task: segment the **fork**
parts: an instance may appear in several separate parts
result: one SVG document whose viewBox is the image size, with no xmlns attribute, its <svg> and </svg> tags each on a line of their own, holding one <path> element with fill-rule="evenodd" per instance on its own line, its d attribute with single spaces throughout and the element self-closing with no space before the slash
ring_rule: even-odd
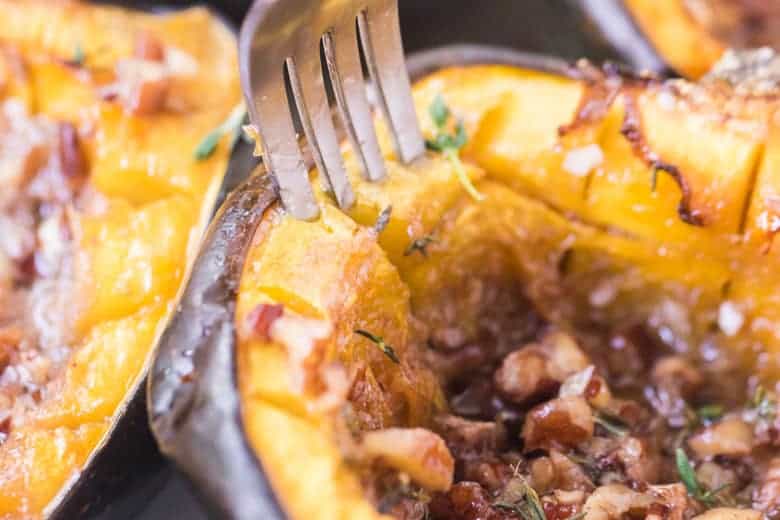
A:
<svg viewBox="0 0 780 520">
<path fill-rule="evenodd" d="M 241 82 L 251 122 L 259 132 L 265 166 L 277 182 L 282 202 L 287 211 L 299 219 L 312 219 L 318 217 L 319 209 L 308 176 L 308 166 L 299 142 L 293 118 L 297 116 L 321 179 L 323 189 L 333 195 L 340 208 L 347 209 L 354 203 L 355 195 L 346 174 L 326 85 L 331 85 L 343 129 L 360 164 L 364 178 L 377 182 L 385 177 L 386 169 L 374 128 L 360 53 L 361 48 L 372 81 L 376 88 L 379 106 L 392 136 L 397 156 L 405 164 L 424 154 L 425 146 L 417 119 L 402 47 L 397 0 L 255 0 L 244 21 L 239 35 L 239 54 Z"/>
</svg>

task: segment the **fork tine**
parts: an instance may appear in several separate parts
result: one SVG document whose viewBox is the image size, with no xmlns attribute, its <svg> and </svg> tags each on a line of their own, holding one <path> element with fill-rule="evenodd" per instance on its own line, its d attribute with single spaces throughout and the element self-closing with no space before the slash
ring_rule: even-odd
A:
<svg viewBox="0 0 780 520">
<path fill-rule="evenodd" d="M 333 193 L 339 206 L 343 209 L 347 209 L 354 203 L 354 195 L 346 173 L 328 102 L 319 55 L 319 41 L 316 46 L 301 55 L 306 57 L 302 59 L 300 66 L 293 60 L 288 60 L 287 64 L 291 85 L 301 122 L 316 165 L 321 174 L 324 187 Z"/>
<path fill-rule="evenodd" d="M 279 67 L 278 72 L 273 78 L 266 76 L 260 81 L 256 81 L 252 89 L 245 89 L 245 92 L 254 92 L 253 99 L 247 99 L 252 121 L 256 121 L 262 142 L 263 152 L 263 160 L 266 164 L 268 171 L 274 175 L 280 188 L 280 194 L 284 207 L 297 218 L 307 220 L 315 218 L 320 214 L 308 176 L 308 171 L 302 154 L 297 142 L 297 137 L 289 107 L 284 79 L 283 68 Z"/>
<path fill-rule="evenodd" d="M 364 175 L 368 180 L 377 181 L 384 178 L 386 171 L 384 161 L 379 146 L 373 124 L 373 119 L 368 102 L 365 83 L 358 48 L 356 21 L 354 17 L 349 17 L 333 30 L 323 36 L 326 60 L 340 115 L 354 151 L 363 165 Z"/>
<path fill-rule="evenodd" d="M 358 16 L 361 40 L 371 76 L 378 88 L 380 104 L 393 136 L 396 150 L 402 162 L 408 163 L 424 153 L 425 148 L 413 102 L 408 74 L 404 58 L 397 4 L 397 0 L 377 0 L 369 3 L 368 9 Z"/>
</svg>

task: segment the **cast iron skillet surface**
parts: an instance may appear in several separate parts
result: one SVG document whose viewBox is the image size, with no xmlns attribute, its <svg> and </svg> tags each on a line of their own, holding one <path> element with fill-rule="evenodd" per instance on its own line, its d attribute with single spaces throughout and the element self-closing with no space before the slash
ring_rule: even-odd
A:
<svg viewBox="0 0 780 520">
<path fill-rule="evenodd" d="M 468 0 L 399 0 L 405 48 L 409 52 L 444 45 L 464 42 L 498 45 L 555 55 L 571 61 L 585 55 L 596 61 L 608 59 L 620 61 L 620 52 L 590 27 L 578 9 L 572 9 L 573 0 L 490 0 L 483 2 Z M 54 519 L 93 518 L 117 519 L 122 518 L 167 519 L 175 515 L 194 520 L 207 517 L 188 490 L 187 486 L 162 459 L 149 432 L 146 411 L 146 385 L 141 384 L 131 391 L 105 445 L 96 450 L 84 471 L 63 495 L 50 517 Z M 212 225 L 209 245 L 214 255 L 201 256 L 199 266 L 221 281 L 187 294 L 202 306 L 206 301 L 227 311 L 220 317 L 223 326 L 232 325 L 231 295 L 241 271 L 241 262 L 229 263 L 224 253 L 230 248 L 242 260 L 249 237 L 262 208 L 272 202 L 266 180 L 255 178 L 248 181 L 233 196 L 234 210 L 221 214 L 222 220 Z M 444 65 L 483 62 L 512 63 L 559 72 L 565 67 L 565 61 L 497 49 L 456 46 L 415 55 L 409 65 L 415 78 Z M 218 458 L 202 464 L 201 475 L 213 475 L 212 484 L 217 488 L 222 481 L 228 489 L 240 485 L 254 485 L 259 490 L 254 504 L 240 504 L 245 517 L 254 510 L 257 518 L 283 518 L 266 481 L 246 482 L 246 468 L 236 467 L 238 459 L 232 459 L 230 465 L 220 467 Z M 233 27 L 238 27 L 250 0 L 216 0 L 210 1 L 164 0 L 160 1 L 106 0 L 102 2 L 133 8 L 159 11 L 201 4 L 206 5 Z M 216 391 L 235 394 L 233 382 L 232 334 L 223 334 L 212 342 L 210 353 L 224 356 L 210 365 L 217 373 L 203 376 L 207 383 L 196 397 L 203 399 Z M 240 144 L 234 152 L 221 191 L 218 205 L 229 191 L 244 180 L 254 165 L 249 145 Z M 195 446 L 200 442 L 206 448 L 217 434 L 225 434 L 239 451 L 244 450 L 244 465 L 256 466 L 254 455 L 244 443 L 234 415 L 233 432 L 219 432 L 215 423 L 208 429 L 202 423 L 188 442 Z M 220 495 L 220 489 L 209 489 L 212 500 L 206 500 L 215 513 L 223 513 L 239 505 L 218 500 L 231 495 Z M 192 362 L 168 349 L 161 352 L 160 363 Z M 224 403 L 231 413 L 236 413 L 238 402 Z M 652 63 L 638 63 L 631 58 L 632 65 L 653 68 Z M 242 478 L 230 478 L 227 472 L 231 470 Z M 187 401 L 187 406 L 198 406 L 196 399 Z M 195 364 L 205 361 L 195 356 Z"/>
</svg>

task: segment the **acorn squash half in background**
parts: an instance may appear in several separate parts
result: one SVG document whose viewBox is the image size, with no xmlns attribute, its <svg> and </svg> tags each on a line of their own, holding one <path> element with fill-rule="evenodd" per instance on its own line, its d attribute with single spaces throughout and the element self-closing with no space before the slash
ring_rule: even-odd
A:
<svg viewBox="0 0 780 520">
<path fill-rule="evenodd" d="M 764 47 L 780 48 L 780 4 L 772 1 L 750 0 L 573 0 L 597 29 L 601 36 L 613 45 L 635 67 L 659 70 L 657 56 L 677 72 L 687 77 L 698 78 L 707 73 L 728 48 L 741 49 Z"/>
<path fill-rule="evenodd" d="M 161 449 L 185 471 L 221 518 L 528 518 L 541 519 L 705 516 L 753 519 L 777 514 L 780 458 L 776 384 L 780 368 L 780 304 L 776 292 L 778 153 L 775 95 L 744 95 L 723 84 L 635 78 L 585 64 L 572 69 L 554 60 L 509 52 L 457 47 L 411 59 L 418 113 L 432 151 L 411 166 L 400 165 L 387 145 L 388 179 L 375 185 L 364 181 L 348 146 L 344 148 L 356 195 L 355 206 L 343 213 L 321 192 L 321 217 L 309 222 L 292 219 L 278 204 L 274 183 L 260 171 L 232 194 L 212 224 L 179 308 L 164 336 L 150 379 L 150 416 Z M 390 142 L 378 121 L 382 143 Z"/>
<path fill-rule="evenodd" d="M 229 116 L 240 100 L 234 34 L 208 10 L 200 8 L 154 14 L 71 1 L 63 2 L 5 0 L 0 2 L 0 402 L 0 518 L 35 518 L 52 515 L 67 518 L 90 514 L 111 499 L 110 488 L 150 462 L 143 454 L 155 452 L 144 423 L 142 382 L 158 334 L 166 320 L 218 194 L 228 162 L 230 136 L 217 132 L 199 149 L 203 139 Z"/>
</svg>

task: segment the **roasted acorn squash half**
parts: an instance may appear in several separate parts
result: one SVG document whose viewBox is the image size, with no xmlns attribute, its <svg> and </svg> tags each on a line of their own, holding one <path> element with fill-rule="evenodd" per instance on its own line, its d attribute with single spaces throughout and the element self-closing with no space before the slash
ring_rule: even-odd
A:
<svg viewBox="0 0 780 520">
<path fill-rule="evenodd" d="M 228 136 L 217 133 L 198 152 L 200 143 L 240 102 L 234 34 L 204 7 L 156 14 L 72 1 L 0 0 L 0 518 L 78 517 L 92 514 L 110 501 L 126 478 L 153 469 L 156 455 L 145 417 L 144 377 L 156 339 L 164 325 L 214 205 L 229 160 Z"/>
<path fill-rule="evenodd" d="M 743 49 L 765 47 L 780 48 L 780 5 L 774 1 L 752 0 L 574 0 L 575 4 L 587 14 L 590 21 L 594 23 L 601 35 L 621 52 L 634 66 L 658 69 L 658 56 L 680 74 L 692 78 L 697 78 L 707 73 L 727 49 Z"/>
<path fill-rule="evenodd" d="M 344 146 L 356 193 L 355 207 L 343 213 L 322 193 L 320 218 L 306 222 L 288 217 L 277 201 L 273 182 L 259 171 L 231 196 L 213 223 L 179 309 L 166 332 L 150 380 L 152 426 L 163 451 L 179 464 L 223 518 L 326 518 L 567 519 L 723 517 L 753 519 L 777 514 L 779 452 L 776 382 L 780 368 L 776 285 L 776 163 L 775 96 L 741 94 L 727 85 L 633 77 L 584 64 L 570 68 L 552 59 L 457 47 L 412 59 L 411 70 L 429 72 L 413 87 L 420 120 L 434 150 L 411 166 L 400 165 L 387 145 L 388 179 L 377 185 L 363 181 L 348 147 Z M 474 62 L 505 62 L 513 65 L 463 65 Z"/>
</svg>

